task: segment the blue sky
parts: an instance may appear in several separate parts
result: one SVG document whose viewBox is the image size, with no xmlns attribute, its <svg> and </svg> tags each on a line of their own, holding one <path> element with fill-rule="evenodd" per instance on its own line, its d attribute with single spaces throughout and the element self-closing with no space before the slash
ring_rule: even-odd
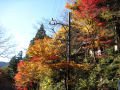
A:
<svg viewBox="0 0 120 90">
<path fill-rule="evenodd" d="M 33 27 L 39 22 L 42 22 L 44 18 L 45 19 L 51 19 L 52 17 L 55 18 L 59 18 L 61 14 L 62 13 L 64 12 L 66 0 L 0 0 L 0 25 L 6 29 L 6 32 L 10 33 L 12 35 L 14 40 L 17 45 L 17 51 L 25 49 L 29 44 L 30 41 L 34 36 L 37 30 Z"/>
</svg>

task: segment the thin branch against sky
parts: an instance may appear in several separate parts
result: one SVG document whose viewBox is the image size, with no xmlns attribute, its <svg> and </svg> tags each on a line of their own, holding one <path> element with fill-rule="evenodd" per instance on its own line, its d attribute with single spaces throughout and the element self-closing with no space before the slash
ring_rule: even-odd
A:
<svg viewBox="0 0 120 90">
<path fill-rule="evenodd" d="M 0 25 L 1 25 L 7 29 L 7 32 L 11 33 L 13 35 L 14 39 L 16 42 L 19 51 L 24 48 L 24 49 L 28 47 L 30 41 L 34 36 L 37 31 L 38 30 L 35 30 L 33 26 L 38 22 L 36 21 L 42 21 L 43 18 L 50 19 L 51 17 L 55 18 L 60 17 L 60 14 L 64 11 L 65 7 L 65 4 L 66 0 L 0 0 L 0 13 L 1 11 L 0 20 Z"/>
</svg>

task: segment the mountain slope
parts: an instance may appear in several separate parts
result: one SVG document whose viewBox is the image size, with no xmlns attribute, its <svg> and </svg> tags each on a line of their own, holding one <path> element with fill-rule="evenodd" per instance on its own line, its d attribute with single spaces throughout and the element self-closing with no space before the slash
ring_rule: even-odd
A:
<svg viewBox="0 0 120 90">
<path fill-rule="evenodd" d="M 8 66 L 9 62 L 4 62 L 0 61 L 0 68 L 3 67 Z"/>
</svg>

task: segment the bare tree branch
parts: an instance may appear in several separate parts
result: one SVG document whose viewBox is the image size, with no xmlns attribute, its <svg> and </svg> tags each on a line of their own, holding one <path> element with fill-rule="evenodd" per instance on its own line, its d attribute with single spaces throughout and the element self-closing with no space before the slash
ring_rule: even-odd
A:
<svg viewBox="0 0 120 90">
<path fill-rule="evenodd" d="M 15 47 L 15 43 L 14 45 L 11 40 L 12 40 L 12 38 L 6 34 L 4 29 L 1 27 L 0 28 L 0 58 L 9 58 L 11 55 L 12 54 L 14 53 L 14 49 L 13 48 Z"/>
</svg>

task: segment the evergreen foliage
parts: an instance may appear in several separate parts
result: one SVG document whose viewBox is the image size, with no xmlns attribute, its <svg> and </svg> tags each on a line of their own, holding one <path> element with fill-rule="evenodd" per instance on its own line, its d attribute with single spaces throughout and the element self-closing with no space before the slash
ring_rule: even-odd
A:
<svg viewBox="0 0 120 90">
<path fill-rule="evenodd" d="M 20 51 L 17 56 L 13 56 L 10 61 L 8 66 L 9 70 L 7 71 L 11 74 L 8 74 L 12 77 L 10 78 L 14 78 L 15 74 L 18 72 L 17 69 L 17 65 L 22 59 L 22 51 Z"/>
<path fill-rule="evenodd" d="M 36 34 L 34 38 L 33 39 L 32 41 L 31 39 L 30 45 L 33 45 L 35 40 L 41 39 L 45 39 L 44 38 L 46 35 L 47 37 L 46 32 L 44 28 L 44 25 L 42 23 Z"/>
</svg>

